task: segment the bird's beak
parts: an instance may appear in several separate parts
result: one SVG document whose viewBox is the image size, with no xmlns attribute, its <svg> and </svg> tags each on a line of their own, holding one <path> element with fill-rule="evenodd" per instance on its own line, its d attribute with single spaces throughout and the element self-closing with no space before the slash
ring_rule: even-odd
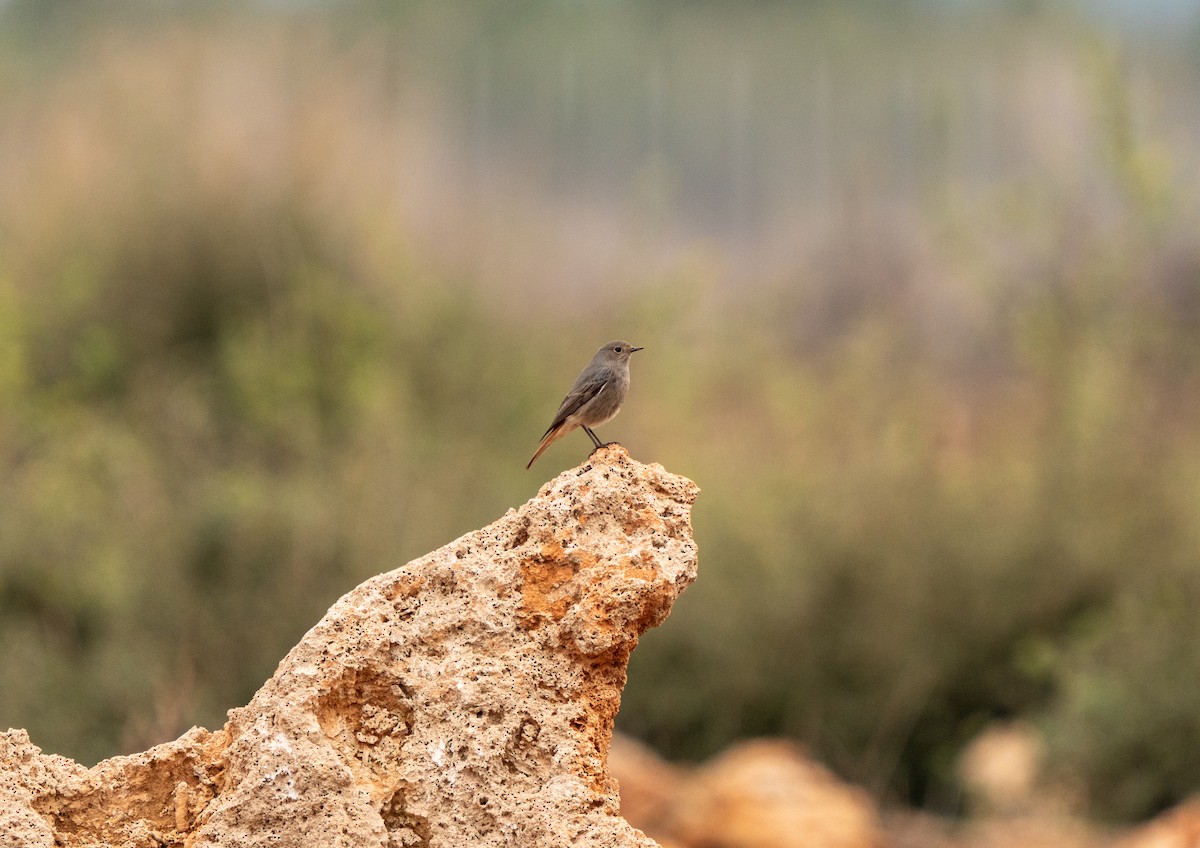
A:
<svg viewBox="0 0 1200 848">
<path fill-rule="evenodd" d="M 642 347 L 631 347 L 630 349 L 630 353 L 639 351 L 645 349 Z"/>
</svg>

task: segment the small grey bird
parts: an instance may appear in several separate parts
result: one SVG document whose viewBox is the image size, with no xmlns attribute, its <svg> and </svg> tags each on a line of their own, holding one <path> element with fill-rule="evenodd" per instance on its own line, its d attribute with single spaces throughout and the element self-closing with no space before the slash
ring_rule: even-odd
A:
<svg viewBox="0 0 1200 848">
<path fill-rule="evenodd" d="M 629 365 L 631 353 L 644 349 L 619 340 L 610 342 L 599 349 L 587 367 L 580 373 L 568 394 L 562 402 L 551 424 L 543 436 L 537 450 L 527 465 L 528 470 L 550 445 L 577 427 L 582 427 L 598 449 L 604 446 L 591 429 L 610 420 L 618 413 L 627 393 L 630 378 Z"/>
</svg>

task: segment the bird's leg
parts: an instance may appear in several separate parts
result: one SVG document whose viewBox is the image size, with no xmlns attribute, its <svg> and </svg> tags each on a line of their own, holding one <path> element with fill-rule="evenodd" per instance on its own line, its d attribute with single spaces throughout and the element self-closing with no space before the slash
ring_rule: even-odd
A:
<svg viewBox="0 0 1200 848">
<path fill-rule="evenodd" d="M 592 430 L 587 425 L 581 425 L 583 430 L 585 431 L 590 438 L 597 449 L 606 446 L 605 444 L 600 441 Z"/>
<path fill-rule="evenodd" d="M 601 442 L 590 428 L 585 425 L 581 425 L 592 440 L 595 445 L 595 447 L 591 453 L 594 454 L 597 450 L 619 443 L 615 442 Z"/>
</svg>

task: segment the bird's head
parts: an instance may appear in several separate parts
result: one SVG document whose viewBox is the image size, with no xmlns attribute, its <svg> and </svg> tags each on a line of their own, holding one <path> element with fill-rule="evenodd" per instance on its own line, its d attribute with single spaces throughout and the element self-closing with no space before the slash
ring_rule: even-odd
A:
<svg viewBox="0 0 1200 848">
<path fill-rule="evenodd" d="M 614 363 L 622 363 L 628 361 L 632 353 L 644 349 L 641 347 L 633 346 L 628 342 L 619 340 L 610 342 L 602 347 L 598 352 L 597 356 Z"/>
</svg>

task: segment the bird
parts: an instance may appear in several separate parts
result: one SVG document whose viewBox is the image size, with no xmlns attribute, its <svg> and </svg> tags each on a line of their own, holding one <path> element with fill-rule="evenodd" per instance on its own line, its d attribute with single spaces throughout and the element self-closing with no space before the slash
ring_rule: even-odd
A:
<svg viewBox="0 0 1200 848">
<path fill-rule="evenodd" d="M 644 349 L 618 339 L 603 345 L 576 379 L 542 438 L 537 450 L 527 464 L 528 470 L 550 445 L 577 427 L 582 427 L 597 448 L 605 446 L 591 429 L 612 419 L 619 411 L 627 393 L 630 378 L 629 365 L 631 354 Z"/>
</svg>

